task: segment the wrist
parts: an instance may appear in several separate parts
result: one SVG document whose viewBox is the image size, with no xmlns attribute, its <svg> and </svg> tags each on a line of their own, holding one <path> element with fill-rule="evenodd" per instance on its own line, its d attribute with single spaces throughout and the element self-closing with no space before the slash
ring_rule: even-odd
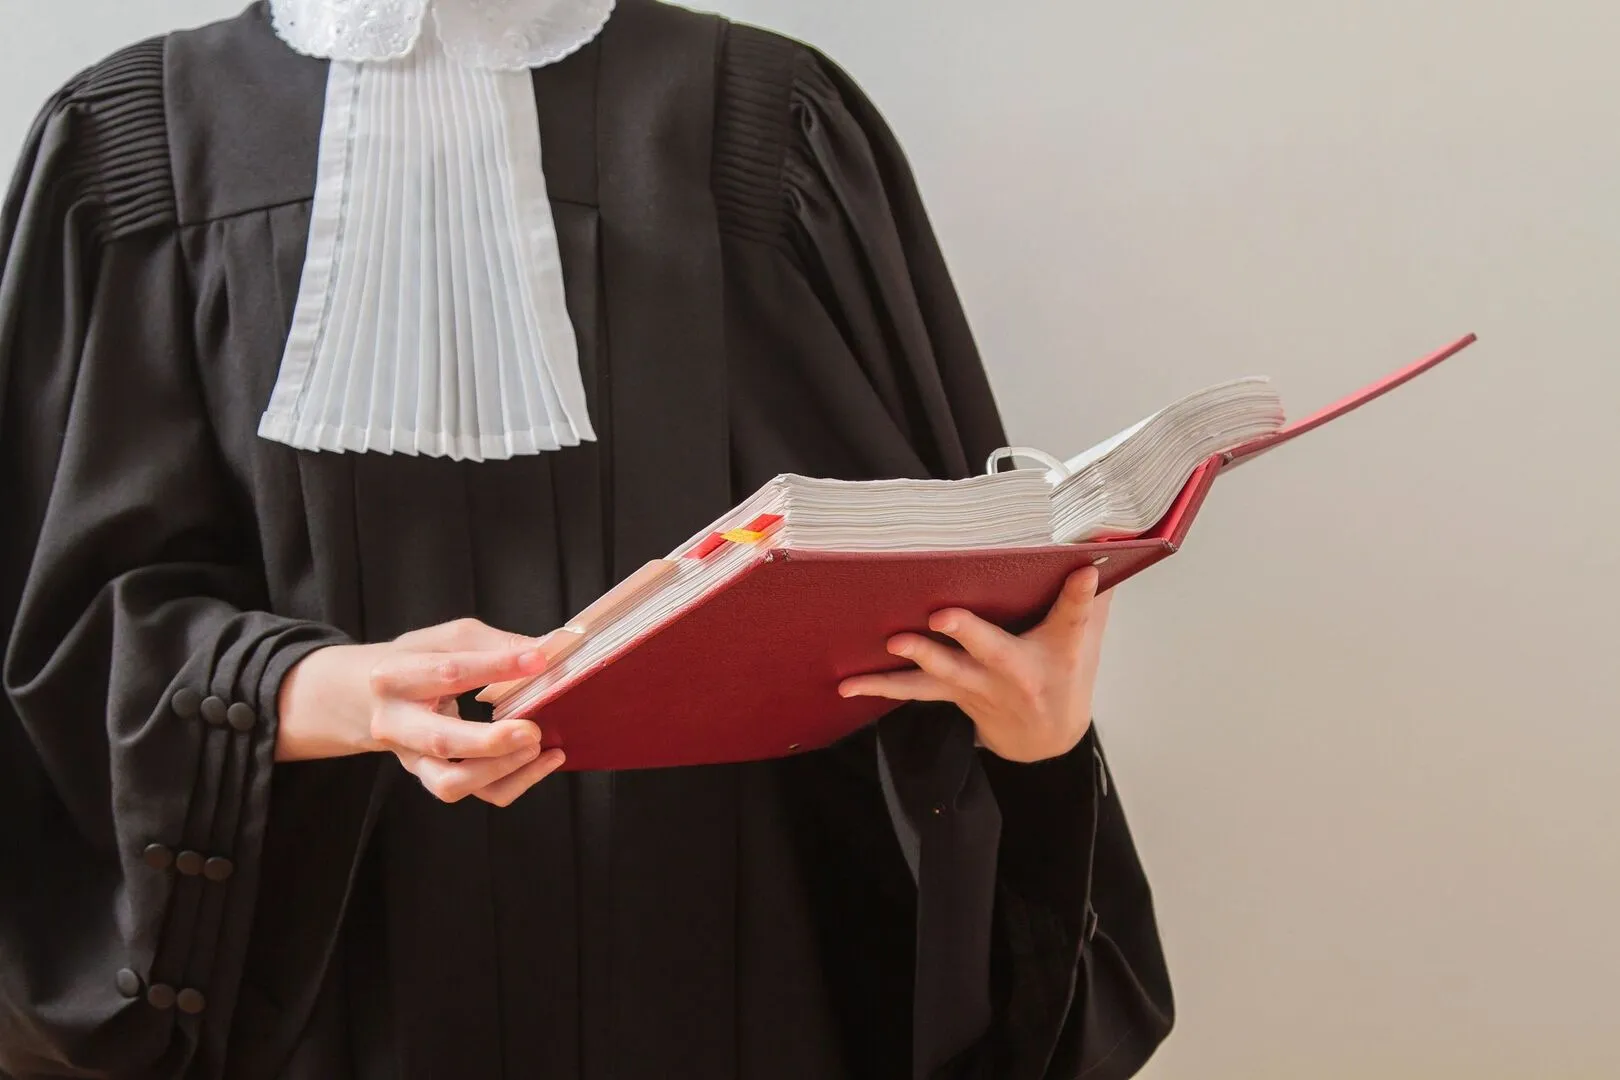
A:
<svg viewBox="0 0 1620 1080">
<path fill-rule="evenodd" d="M 276 761 L 295 761 L 349 756 L 374 750 L 370 729 L 369 671 L 375 664 L 375 646 L 346 644 L 329 646 L 312 651 L 289 670 L 278 692 L 279 723 L 276 744 Z"/>
</svg>

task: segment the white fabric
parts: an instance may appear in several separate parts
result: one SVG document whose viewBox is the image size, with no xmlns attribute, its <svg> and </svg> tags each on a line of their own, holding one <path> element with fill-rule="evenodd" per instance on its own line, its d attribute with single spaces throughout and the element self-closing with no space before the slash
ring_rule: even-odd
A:
<svg viewBox="0 0 1620 1080">
<path fill-rule="evenodd" d="M 614 0 L 270 0 L 272 20 L 277 33 L 297 51 L 315 57 L 356 62 L 404 58 L 415 46 L 429 10 L 449 57 L 467 65 L 494 70 L 516 70 L 554 63 L 593 40 L 613 12 Z"/>
<path fill-rule="evenodd" d="M 494 70 L 514 70 L 544 66 L 561 60 L 595 38 L 614 10 L 614 0 L 434 0 L 433 13 L 436 26 L 450 56 L 463 64 Z"/>
<path fill-rule="evenodd" d="M 308 245 L 291 331 L 259 435 L 303 449 L 418 454 L 478 461 L 553 450 L 593 438 L 572 324 L 566 308 L 558 243 L 545 183 L 533 84 L 528 70 L 475 66 L 451 56 L 439 28 L 459 33 L 463 56 L 514 57 L 543 43 L 529 32 L 542 16 L 582 32 L 588 10 L 601 18 L 585 38 L 552 37 L 550 52 L 565 55 L 593 37 L 613 5 L 595 0 L 572 4 L 500 0 L 282 0 L 273 4 L 277 28 L 295 47 L 393 59 L 333 60 L 329 73 Z"/>
<path fill-rule="evenodd" d="M 429 0 L 270 0 L 272 23 L 279 36 L 298 52 L 320 58 L 353 62 L 376 61 L 400 58 L 408 54 L 416 43 Z"/>
</svg>

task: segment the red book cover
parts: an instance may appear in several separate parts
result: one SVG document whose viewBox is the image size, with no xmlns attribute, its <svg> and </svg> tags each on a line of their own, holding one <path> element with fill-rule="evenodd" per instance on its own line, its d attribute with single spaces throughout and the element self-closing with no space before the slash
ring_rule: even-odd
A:
<svg viewBox="0 0 1620 1080">
<path fill-rule="evenodd" d="M 850 554 L 799 551 L 765 544 L 747 569 L 583 675 L 564 683 L 521 713 L 541 726 L 544 745 L 566 750 L 568 771 L 643 769 L 772 759 L 824 747 L 877 720 L 897 703 L 838 696 L 837 685 L 845 677 L 906 666 L 884 650 L 887 639 L 901 631 L 925 631 L 929 615 L 945 607 L 963 607 L 1012 630 L 1033 625 L 1053 603 L 1070 573 L 1095 564 L 1107 590 L 1176 552 L 1220 473 L 1357 408 L 1438 364 L 1475 340 L 1469 335 L 1328 408 L 1205 463 L 1196 470 L 1161 523 L 1141 537 L 1057 546 L 918 553 Z"/>
</svg>

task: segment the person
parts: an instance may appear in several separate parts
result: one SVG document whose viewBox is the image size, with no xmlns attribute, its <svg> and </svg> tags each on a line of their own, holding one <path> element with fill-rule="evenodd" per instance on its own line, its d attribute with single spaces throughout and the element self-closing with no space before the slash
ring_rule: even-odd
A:
<svg viewBox="0 0 1620 1080">
<path fill-rule="evenodd" d="M 833 62 L 786 37 L 649 0 L 276 1 L 214 25 L 138 43 L 79 74 L 48 102 L 30 133 L 0 222 L 0 602 L 7 614 L 0 740 L 0 1075 L 22 1078 L 669 1078 L 1128 1077 L 1171 1029 L 1172 1001 L 1149 889 L 1089 714 L 1106 605 L 1089 570 L 1074 579 L 1041 626 L 1017 638 L 956 610 L 889 644 L 916 666 L 841 687 L 898 700 L 884 720 L 830 748 L 776 762 L 617 773 L 571 773 L 528 721 L 488 722 L 471 697 L 480 686 L 537 671 L 533 639 L 782 471 L 853 479 L 966 476 L 1005 440 L 987 379 L 902 152 L 873 105 Z"/>
</svg>

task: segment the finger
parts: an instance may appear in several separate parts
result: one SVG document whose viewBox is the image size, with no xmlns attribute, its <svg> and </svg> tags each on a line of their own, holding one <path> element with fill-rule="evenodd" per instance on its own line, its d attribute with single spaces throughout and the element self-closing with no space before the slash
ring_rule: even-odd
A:
<svg viewBox="0 0 1620 1080">
<path fill-rule="evenodd" d="M 382 747 L 393 750 L 404 750 L 440 759 L 493 758 L 538 746 L 540 739 L 539 729 L 530 721 L 514 718 L 492 723 L 475 722 L 443 715 L 424 705 L 399 702 L 381 710 L 373 717 L 372 736 Z"/>
<path fill-rule="evenodd" d="M 933 702 L 956 701 L 959 691 L 925 671 L 916 670 L 855 676 L 840 683 L 839 692 L 842 697 L 873 697 L 899 701 L 926 701 Z"/>
<path fill-rule="evenodd" d="M 545 752 L 536 759 L 508 776 L 493 783 L 476 792 L 477 797 L 494 805 L 504 807 L 509 806 L 533 786 L 557 770 L 567 759 L 561 749 L 552 749 Z"/>
<path fill-rule="evenodd" d="M 1019 638 L 968 611 L 957 609 L 949 609 L 935 614 L 930 620 L 930 628 L 955 640 L 971 658 L 988 669 L 1003 669 L 1010 667 L 1022 650 L 1023 644 Z"/>
<path fill-rule="evenodd" d="M 476 618 L 464 618 L 411 631 L 395 639 L 395 644 L 410 650 L 441 652 L 479 652 L 521 650 L 535 645 L 538 639 L 492 627 Z"/>
<path fill-rule="evenodd" d="M 990 677 L 984 666 L 964 651 L 917 634 L 900 634 L 889 640 L 888 651 L 895 655 L 910 660 L 919 668 L 943 682 L 969 693 L 978 693 L 984 690 Z"/>
<path fill-rule="evenodd" d="M 1100 637 L 1106 627 L 1115 591 L 1110 590 L 1097 595 L 1092 604 L 1087 624 L 1087 634 Z"/>
<path fill-rule="evenodd" d="M 1100 574 L 1094 567 L 1087 567 L 1076 572 L 1068 578 L 1060 595 L 1041 624 L 1030 632 L 1033 637 L 1078 637 L 1083 630 L 1093 611 Z"/>
<path fill-rule="evenodd" d="M 1084 676 L 1094 679 L 1100 666 L 1100 658 L 1112 595 L 1112 591 L 1100 595 L 1096 600 L 1081 639 L 1079 669 Z"/>
<path fill-rule="evenodd" d="M 376 696 L 411 701 L 428 701 L 453 696 L 497 682 L 531 677 L 544 671 L 547 663 L 544 650 L 528 645 L 522 649 L 484 652 L 396 652 L 385 655 L 371 672 L 371 687 Z"/>
<path fill-rule="evenodd" d="M 400 756 L 403 764 L 417 776 L 427 790 L 442 802 L 454 803 L 510 776 L 532 763 L 541 751 L 536 745 L 500 757 L 469 760 L 453 763 L 438 758 L 421 755 Z"/>
</svg>

